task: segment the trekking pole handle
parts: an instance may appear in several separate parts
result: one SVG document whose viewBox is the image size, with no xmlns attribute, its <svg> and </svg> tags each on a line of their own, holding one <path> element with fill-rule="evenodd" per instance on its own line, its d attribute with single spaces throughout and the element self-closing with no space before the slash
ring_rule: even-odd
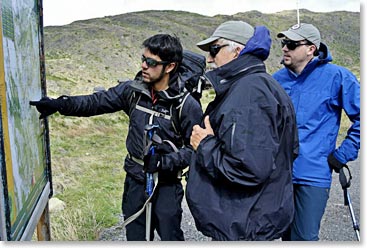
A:
<svg viewBox="0 0 367 248">
<path fill-rule="evenodd" d="M 147 173 L 146 178 L 147 181 L 146 192 L 149 197 L 152 193 L 153 191 L 153 175 L 151 173 Z"/>
<path fill-rule="evenodd" d="M 350 187 L 351 183 L 352 176 L 349 168 L 346 164 L 344 167 L 340 169 L 339 174 L 339 181 L 343 189 L 346 189 Z M 347 169 L 349 176 L 348 181 L 347 179 L 343 169 L 345 167 Z"/>
<path fill-rule="evenodd" d="M 159 128 L 159 125 L 147 124 L 144 128 L 146 135 L 147 143 L 149 146 L 146 152 L 152 154 L 150 155 L 154 155 L 155 151 L 155 148 L 153 144 L 153 138 L 155 135 L 156 130 Z M 148 196 L 151 196 L 153 192 L 154 185 L 154 181 L 153 174 L 151 173 L 146 173 L 146 192 Z"/>
<path fill-rule="evenodd" d="M 147 192 L 148 196 L 152 196 L 151 195 L 153 191 L 154 183 L 153 174 L 151 173 L 146 173 L 146 194 Z M 154 154 L 154 146 L 152 146 L 150 150 L 150 152 L 153 156 Z"/>
</svg>

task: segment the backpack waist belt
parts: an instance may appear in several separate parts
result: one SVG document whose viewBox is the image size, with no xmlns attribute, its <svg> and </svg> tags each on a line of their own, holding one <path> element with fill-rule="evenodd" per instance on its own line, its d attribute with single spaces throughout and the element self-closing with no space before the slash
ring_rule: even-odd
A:
<svg viewBox="0 0 367 248">
<path fill-rule="evenodd" d="M 144 166 L 144 161 L 141 159 L 135 157 L 130 154 L 128 154 L 129 159 L 130 159 L 135 162 L 143 166 Z"/>
<path fill-rule="evenodd" d="M 136 163 L 140 164 L 140 165 L 144 166 L 144 161 L 141 159 L 135 157 L 130 154 L 128 154 L 129 159 L 130 159 Z M 183 170 L 179 170 L 181 171 L 178 171 L 177 179 L 182 179 Z"/>
</svg>

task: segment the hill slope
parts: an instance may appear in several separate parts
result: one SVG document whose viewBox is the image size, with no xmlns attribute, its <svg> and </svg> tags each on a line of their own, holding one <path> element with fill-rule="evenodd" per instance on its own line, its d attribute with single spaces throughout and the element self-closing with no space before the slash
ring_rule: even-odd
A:
<svg viewBox="0 0 367 248">
<path fill-rule="evenodd" d="M 187 12 L 175 11 L 143 11 L 81 21 L 77 21 L 65 26 L 50 26 L 44 28 L 47 77 L 50 92 L 60 94 L 90 93 L 94 86 L 101 85 L 105 87 L 109 87 L 115 84 L 117 79 L 132 78 L 139 69 L 140 63 L 141 43 L 148 37 L 157 33 L 165 33 L 176 34 L 181 40 L 185 48 L 202 53 L 195 44 L 210 35 L 219 24 L 228 20 L 242 20 L 254 25 L 265 25 L 270 29 L 273 42 L 270 57 L 266 62 L 270 73 L 280 68 L 281 51 L 279 41 L 275 35 L 280 31 L 285 30 L 296 22 L 295 11 L 285 11 L 272 14 L 263 14 L 257 11 L 241 13 L 232 16 L 222 15 L 211 17 Z M 302 22 L 312 23 L 319 28 L 324 41 L 330 48 L 335 62 L 347 67 L 359 76 L 360 54 L 360 12 L 341 12 L 317 13 L 306 10 L 300 10 Z"/>
</svg>

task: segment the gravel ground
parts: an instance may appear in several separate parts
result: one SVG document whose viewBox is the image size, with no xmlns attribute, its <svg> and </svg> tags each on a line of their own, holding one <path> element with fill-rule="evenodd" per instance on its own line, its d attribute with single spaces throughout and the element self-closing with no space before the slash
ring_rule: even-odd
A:
<svg viewBox="0 0 367 248">
<path fill-rule="evenodd" d="M 356 241 L 356 233 L 353 227 L 353 223 L 348 206 L 344 205 L 343 191 L 340 185 L 338 175 L 334 173 L 333 177 L 333 181 L 330 193 L 330 197 L 328 203 L 321 225 L 320 236 L 320 241 Z M 359 225 L 360 215 L 360 163 L 359 160 L 348 163 L 352 174 L 351 186 L 348 190 L 352 203 L 352 207 L 354 211 L 355 217 Z M 183 216 L 182 227 L 186 241 L 210 241 L 211 239 L 203 235 L 198 231 L 196 230 L 194 221 L 187 206 L 186 201 L 182 203 L 184 211 Z M 121 216 L 119 223 L 115 226 L 103 230 L 100 234 L 99 240 L 104 241 L 126 241 L 125 230 L 120 227 L 123 220 Z M 156 236 L 155 240 L 159 240 L 158 234 Z"/>
</svg>

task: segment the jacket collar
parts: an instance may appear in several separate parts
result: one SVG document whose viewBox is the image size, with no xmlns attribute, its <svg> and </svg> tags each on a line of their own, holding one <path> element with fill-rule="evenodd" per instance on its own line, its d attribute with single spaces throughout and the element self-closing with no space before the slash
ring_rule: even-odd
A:
<svg viewBox="0 0 367 248">
<path fill-rule="evenodd" d="M 159 99 L 170 101 L 177 99 L 181 96 L 179 90 L 178 80 L 178 76 L 176 72 L 170 79 L 169 85 L 169 89 L 165 90 L 158 92 L 157 93 Z M 142 73 L 140 70 L 135 77 L 135 78 L 131 85 L 135 91 L 137 91 L 151 97 L 151 92 L 150 94 L 151 86 L 148 84 L 143 82 L 142 77 Z"/>
<path fill-rule="evenodd" d="M 206 73 L 205 77 L 213 87 L 215 90 L 217 95 L 225 92 L 233 83 L 237 81 L 238 78 L 250 74 L 257 72 L 266 72 L 266 68 L 265 65 L 261 59 L 251 54 L 244 54 L 236 59 L 224 65 Z"/>
<path fill-rule="evenodd" d="M 289 72 L 290 75 L 295 78 L 300 77 L 304 78 L 302 77 L 309 75 L 314 69 L 320 65 L 325 64 L 326 64 L 332 61 L 332 57 L 329 51 L 327 46 L 323 43 L 321 41 L 320 45 L 319 52 L 318 56 L 313 58 L 305 67 L 299 75 L 296 74 L 289 69 L 287 68 Z"/>
</svg>

